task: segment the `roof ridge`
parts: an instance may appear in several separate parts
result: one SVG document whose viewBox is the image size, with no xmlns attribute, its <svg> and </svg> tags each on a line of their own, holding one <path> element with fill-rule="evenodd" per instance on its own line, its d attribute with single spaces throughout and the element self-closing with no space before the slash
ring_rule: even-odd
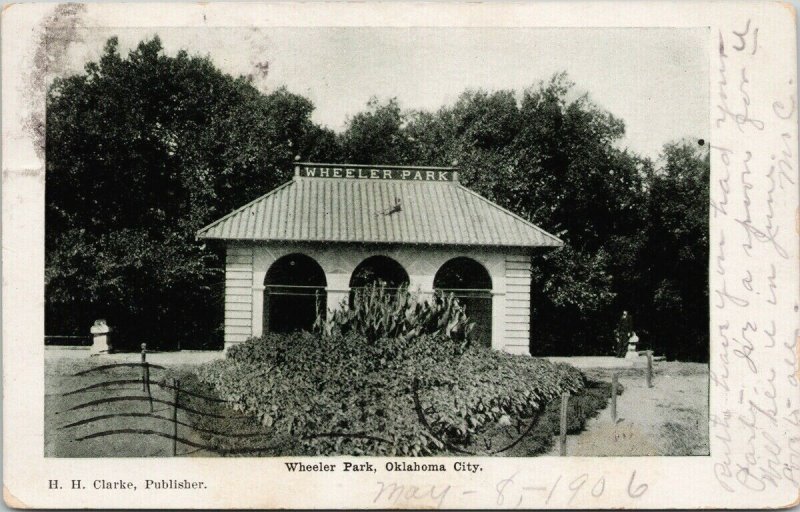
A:
<svg viewBox="0 0 800 512">
<path fill-rule="evenodd" d="M 294 167 L 301 166 L 315 166 L 336 167 L 345 168 L 349 167 L 354 168 L 364 168 L 391 169 L 438 170 L 459 171 L 460 168 L 451 166 L 421 166 L 396 164 L 366 164 L 344 163 L 309 162 L 308 162 L 305 161 L 301 162 L 296 162 Z"/>
<path fill-rule="evenodd" d="M 260 196 L 196 231 L 196 239 L 324 241 L 460 245 L 483 245 L 509 247 L 557 247 L 565 245 L 561 239 L 515 213 L 462 184 L 455 182 L 428 182 L 385 180 L 315 180 L 296 176 L 276 188 Z M 413 212 L 402 220 L 407 226 L 394 225 L 402 219 L 376 220 L 369 218 L 367 224 L 351 234 L 345 225 L 345 234 L 335 231 L 343 228 L 340 219 L 332 225 L 335 235 L 326 231 L 330 223 L 327 219 L 324 226 L 319 225 L 321 211 L 326 216 L 333 212 L 319 210 L 325 205 L 308 203 L 308 200 L 320 201 L 323 193 L 326 201 L 337 194 L 328 189 L 337 182 L 337 191 L 346 182 L 350 182 L 343 190 L 352 190 L 359 194 L 354 203 L 337 201 L 336 210 L 349 217 L 351 208 L 377 204 L 370 197 L 370 191 L 381 192 L 386 185 L 399 197 L 409 198 Z M 250 222 L 251 212 L 255 212 L 264 219 L 282 208 L 292 208 L 295 216 L 306 208 L 317 215 L 316 220 L 302 214 L 290 220 L 294 228 L 276 230 L 266 224 L 260 227 L 257 219 L 254 224 Z M 460 205 L 472 205 L 460 212 L 444 212 L 448 216 L 432 225 L 429 218 L 418 218 L 420 213 L 427 215 L 442 215 L 443 204 L 429 205 L 418 201 L 431 201 L 434 196 L 439 197 L 446 188 L 451 189 L 442 201 Z M 458 230 L 453 237 L 443 235 L 442 228 Z M 380 204 L 391 199 L 391 194 L 381 193 Z M 297 231 L 298 223 L 310 223 Z M 494 234 L 491 225 L 503 231 Z M 488 221 L 489 232 L 484 225 Z M 424 225 L 415 226 L 422 220 Z M 404 204 L 402 210 L 409 211 Z M 440 187 L 430 186 L 437 183 Z"/>
<path fill-rule="evenodd" d="M 470 194 L 471 194 L 493 207 L 498 209 L 529 226 L 546 236 L 556 240 L 559 244 L 564 245 L 564 241 L 558 237 L 548 232 L 517 214 L 474 191 L 459 182 L 456 183 L 458 188 L 463 190 Z"/>
<path fill-rule="evenodd" d="M 196 240 L 203 232 L 207 231 L 231 217 L 241 212 L 247 208 L 291 185 L 297 181 L 293 177 L 292 179 L 273 189 L 265 194 L 262 195 L 249 202 L 207 225 L 197 230 L 195 236 Z"/>
</svg>

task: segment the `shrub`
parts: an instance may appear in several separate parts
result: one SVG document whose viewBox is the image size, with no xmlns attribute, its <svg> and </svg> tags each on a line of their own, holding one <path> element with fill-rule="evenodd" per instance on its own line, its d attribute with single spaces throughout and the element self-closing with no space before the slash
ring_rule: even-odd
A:
<svg viewBox="0 0 800 512">
<path fill-rule="evenodd" d="M 582 373 L 572 367 L 523 356 L 514 356 L 476 347 L 465 347 L 462 342 L 440 335 L 426 335 L 408 338 L 381 338 L 373 342 L 355 331 L 320 336 L 308 333 L 270 334 L 231 348 L 226 359 L 202 366 L 196 371 L 200 380 L 213 386 L 221 397 L 235 403 L 234 407 L 273 429 L 278 437 L 293 436 L 306 454 L 429 455 L 446 451 L 445 443 L 466 448 L 482 432 L 496 424 L 502 416 L 530 417 L 563 391 L 578 392 L 584 386 Z M 413 389 L 419 387 L 418 396 L 434 436 L 421 422 L 415 408 Z"/>
<path fill-rule="evenodd" d="M 326 320 L 320 315 L 315 323 L 315 331 L 328 337 L 335 332 L 346 334 L 352 332 L 358 333 L 371 342 L 384 338 L 400 338 L 405 339 L 428 334 L 440 334 L 449 338 L 465 342 L 475 323 L 470 323 L 464 308 L 451 292 L 449 295 L 436 290 L 429 301 L 421 301 L 417 295 L 410 293 L 406 287 L 391 291 L 381 284 L 375 283 L 365 288 L 355 290 L 351 301 L 344 300 L 339 308 L 328 312 Z"/>
<path fill-rule="evenodd" d="M 567 416 L 567 434 L 577 434 L 584 430 L 587 421 L 596 416 L 607 406 L 610 394 L 611 384 L 607 382 L 587 380 L 584 389 L 579 393 L 572 395 L 568 403 Z M 527 437 L 514 449 L 508 452 L 508 455 L 517 456 L 526 456 L 545 454 L 551 449 L 560 430 L 560 412 L 561 404 L 560 400 L 552 400 L 545 406 L 540 419 Z"/>
<path fill-rule="evenodd" d="M 542 407 L 565 391 L 575 394 L 583 389 L 584 381 L 582 373 L 570 365 L 503 353 L 489 349 L 476 347 L 468 350 L 454 364 L 441 367 L 431 360 L 417 362 L 417 368 L 424 368 L 421 379 L 428 378 L 421 397 L 430 409 L 435 412 L 429 420 L 437 431 L 445 434 L 444 440 L 452 445 L 463 446 L 471 444 L 475 436 L 484 433 L 486 429 L 496 424 L 503 416 L 529 418 L 540 412 Z"/>
</svg>

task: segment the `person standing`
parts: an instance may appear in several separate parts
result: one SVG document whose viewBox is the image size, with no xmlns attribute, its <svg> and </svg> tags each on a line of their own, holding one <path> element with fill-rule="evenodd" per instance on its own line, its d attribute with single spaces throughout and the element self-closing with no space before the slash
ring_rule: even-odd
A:
<svg viewBox="0 0 800 512">
<path fill-rule="evenodd" d="M 624 310 L 617 327 L 616 334 L 616 345 L 615 347 L 616 357 L 625 357 L 627 350 L 629 340 L 633 334 L 633 329 L 632 316 L 625 310 Z"/>
</svg>

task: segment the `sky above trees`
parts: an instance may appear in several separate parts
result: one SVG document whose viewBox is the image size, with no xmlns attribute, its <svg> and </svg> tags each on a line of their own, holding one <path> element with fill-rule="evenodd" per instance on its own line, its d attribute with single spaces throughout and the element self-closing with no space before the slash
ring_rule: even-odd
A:
<svg viewBox="0 0 800 512">
<path fill-rule="evenodd" d="M 686 137 L 709 139 L 708 85 L 708 30 L 702 29 L 509 29 L 263 28 L 185 28 L 181 29 L 104 29 L 78 30 L 79 41 L 71 43 L 62 60 L 51 64 L 52 73 L 60 77 L 82 71 L 84 64 L 98 59 L 109 36 L 118 35 L 120 51 L 125 54 L 142 40 L 158 33 L 167 55 L 173 55 L 180 49 L 209 58 L 226 74 L 252 76 L 254 85 L 263 92 L 272 92 L 282 86 L 313 101 L 312 121 L 340 132 L 345 128 L 348 119 L 362 111 L 373 95 L 384 101 L 395 97 L 402 109 L 434 111 L 444 105 L 452 104 L 465 89 L 520 91 L 565 69 L 576 86 L 573 93 L 589 92 L 592 101 L 626 122 L 626 134 L 617 144 L 649 158 L 657 159 L 665 142 Z"/>
</svg>

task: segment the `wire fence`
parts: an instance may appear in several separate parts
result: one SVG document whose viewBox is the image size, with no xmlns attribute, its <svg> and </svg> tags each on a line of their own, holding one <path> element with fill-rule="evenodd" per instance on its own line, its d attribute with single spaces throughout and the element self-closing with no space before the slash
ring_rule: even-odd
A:
<svg viewBox="0 0 800 512">
<path fill-rule="evenodd" d="M 45 346 L 63 346 L 67 347 L 72 346 L 92 346 L 92 337 L 89 335 L 45 335 L 44 340 Z"/>
</svg>

